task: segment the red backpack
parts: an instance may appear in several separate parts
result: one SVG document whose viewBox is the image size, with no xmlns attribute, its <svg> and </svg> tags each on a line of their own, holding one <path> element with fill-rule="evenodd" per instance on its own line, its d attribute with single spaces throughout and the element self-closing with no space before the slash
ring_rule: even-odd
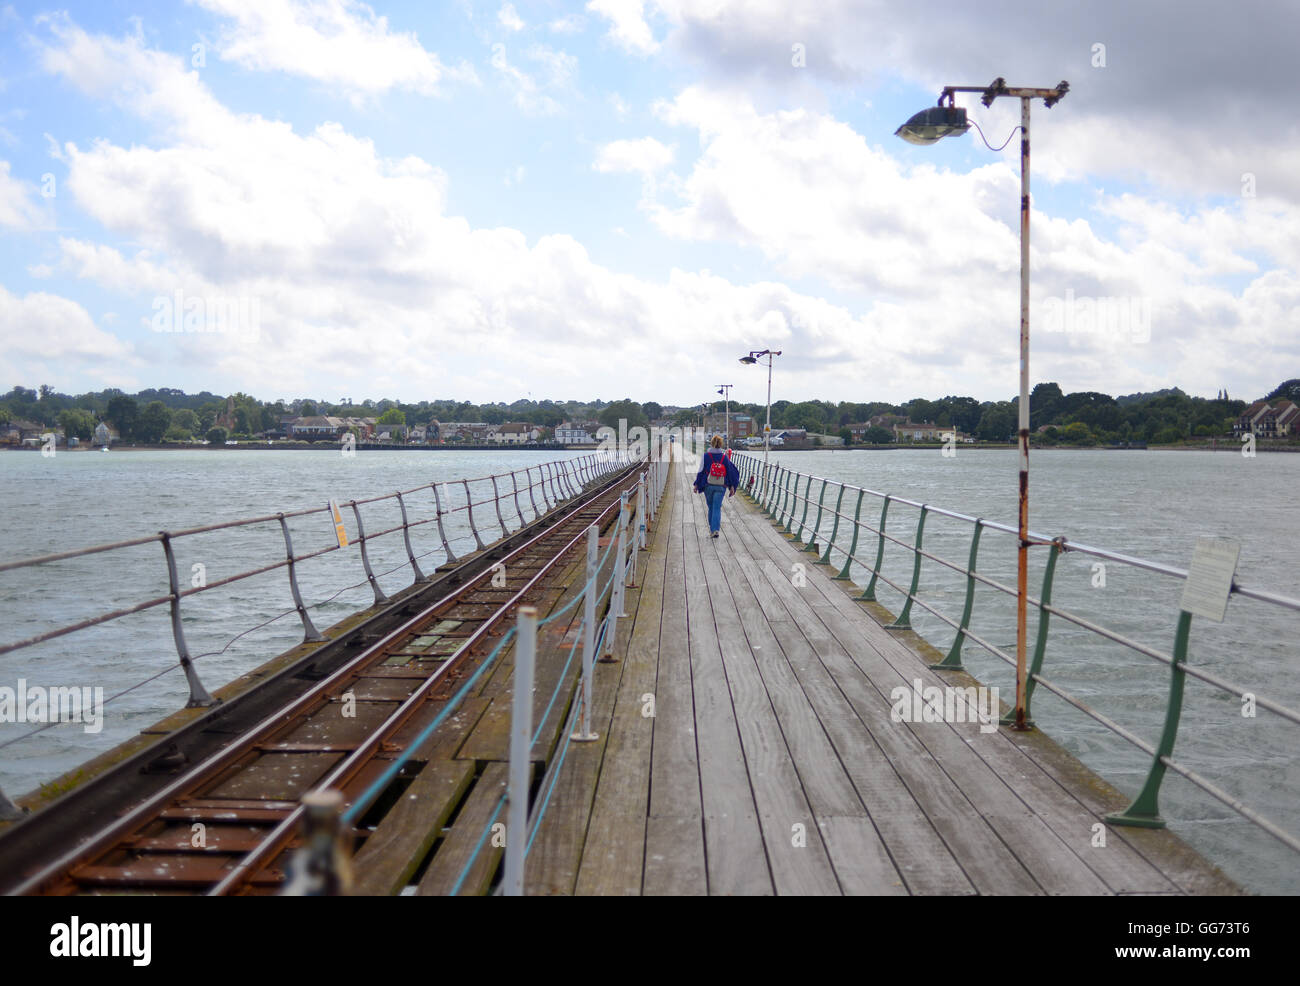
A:
<svg viewBox="0 0 1300 986">
<path fill-rule="evenodd" d="M 726 465 L 724 459 L 719 458 L 715 461 L 711 462 L 707 476 L 707 484 L 713 486 L 721 486 L 725 485 L 726 475 Z"/>
</svg>

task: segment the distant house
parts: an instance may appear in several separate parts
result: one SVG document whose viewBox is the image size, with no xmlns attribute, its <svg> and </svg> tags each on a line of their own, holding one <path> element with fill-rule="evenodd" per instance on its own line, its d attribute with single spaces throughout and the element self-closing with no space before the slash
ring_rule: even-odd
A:
<svg viewBox="0 0 1300 986">
<path fill-rule="evenodd" d="M 502 424 L 491 429 L 487 435 L 488 441 L 500 444 L 523 444 L 537 441 L 540 436 L 540 430 L 529 423 L 514 422 Z"/>
<path fill-rule="evenodd" d="M 449 422 L 441 424 L 440 435 L 442 440 L 470 444 L 486 444 L 488 433 L 493 427 L 483 422 Z"/>
<path fill-rule="evenodd" d="M 1300 434 L 1300 407 L 1288 400 L 1278 401 L 1275 407 L 1275 419 L 1277 435 L 1280 437 Z"/>
<path fill-rule="evenodd" d="M 1300 434 L 1300 407 L 1288 400 L 1283 400 L 1271 405 L 1266 401 L 1261 400 L 1253 403 L 1243 411 L 1233 426 L 1233 433 L 1236 438 L 1249 433 L 1261 438 L 1274 438 Z"/>
<path fill-rule="evenodd" d="M 748 415 L 732 412 L 729 416 L 724 412 L 716 412 L 705 415 L 704 424 L 705 431 L 710 434 L 722 434 L 729 425 L 730 432 L 729 436 L 731 440 L 748 437 L 756 432 L 757 426 L 752 417 Z"/>
<path fill-rule="evenodd" d="M 15 418 L 5 425 L 0 427 L 0 441 L 6 444 L 15 445 L 24 444 L 25 440 L 32 437 L 36 437 L 49 430 L 46 426 L 24 419 Z"/>
<path fill-rule="evenodd" d="M 900 422 L 895 422 L 893 428 L 896 442 L 909 441 L 928 441 L 939 440 L 942 435 L 953 431 L 952 426 L 940 426 L 929 423 L 918 423 L 908 420 Z"/>
<path fill-rule="evenodd" d="M 557 426 L 554 432 L 554 440 L 561 444 L 594 444 L 597 440 L 593 435 L 599 427 L 598 423 L 571 421 L 563 422 Z"/>
<path fill-rule="evenodd" d="M 342 419 L 333 417 L 316 415 L 296 418 L 290 424 L 290 437 L 300 440 L 312 441 L 316 440 L 337 438 L 346 429 Z"/>
<path fill-rule="evenodd" d="M 806 429 L 798 428 L 789 428 L 773 432 L 772 437 L 773 441 L 780 439 L 782 444 L 794 446 L 809 443 L 809 436 Z"/>
<path fill-rule="evenodd" d="M 120 435 L 105 422 L 101 421 L 96 426 L 93 433 L 93 441 L 95 445 L 104 446 L 108 446 L 120 440 Z"/>
</svg>

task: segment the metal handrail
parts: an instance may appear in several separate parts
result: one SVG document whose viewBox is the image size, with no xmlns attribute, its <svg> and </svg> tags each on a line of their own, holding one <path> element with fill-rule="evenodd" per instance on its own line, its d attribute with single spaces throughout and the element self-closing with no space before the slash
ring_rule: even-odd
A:
<svg viewBox="0 0 1300 986">
<path fill-rule="evenodd" d="M 1025 701 L 1026 715 L 1033 687 L 1039 684 L 1154 758 L 1142 791 L 1125 811 L 1106 817 L 1113 824 L 1163 827 L 1158 811 L 1158 791 L 1167 767 L 1294 850 L 1300 851 L 1300 839 L 1241 804 L 1238 800 L 1171 756 L 1182 707 L 1182 685 L 1188 675 L 1222 692 L 1239 697 L 1249 693 L 1257 706 L 1299 725 L 1300 712 L 1214 674 L 1186 665 L 1189 613 L 1180 614 L 1173 653 L 1165 653 L 1050 602 L 1056 557 L 1070 551 L 1185 581 L 1188 569 L 1058 537 L 1029 532 L 1030 543 L 1051 550 L 1040 597 L 1026 596 L 1027 604 L 1040 612 L 1039 629 Z M 770 463 L 765 473 L 760 459 L 740 452 L 735 458 L 742 472 L 741 489 L 806 551 L 817 550 L 827 486 L 841 487 L 835 506 L 825 508 L 825 517 L 834 519 L 831 535 L 815 563 L 830 565 L 832 549 L 845 557 L 838 579 L 847 580 L 854 564 L 866 571 L 871 578 L 858 600 L 875 601 L 875 584 L 882 582 L 904 596 L 904 607 L 890 629 L 910 629 L 908 615 L 914 603 L 956 631 L 946 658 L 932 667 L 938 670 L 963 670 L 960 660 L 961 643 L 969 639 L 1012 667 L 1016 659 L 969 628 L 976 582 L 1015 598 L 1018 590 L 976 570 L 980 533 L 986 529 L 1019 537 L 1017 528 L 956 511 L 818 476 L 796 472 L 781 464 Z M 1041 675 L 1051 629 L 1049 616 L 1054 616 L 1171 668 L 1171 683 L 1160 744 L 1152 746 Z M 922 558 L 934 562 L 968 579 L 965 606 L 959 622 L 918 597 Z M 970 558 L 964 566 L 920 546 L 927 515 L 938 515 L 972 525 Z M 902 585 L 882 573 L 885 543 L 889 542 L 912 553 L 911 586 Z M 885 531 L 889 505 L 898 504 L 918 509 L 919 517 L 911 543 Z M 1300 600 L 1243 585 L 1234 578 L 1229 594 L 1300 612 Z M 876 497 L 883 505 L 878 527 L 860 519 L 864 496 Z M 865 529 L 877 538 L 874 562 L 858 554 L 859 533 Z M 805 522 L 813 502 L 812 484 L 822 484 L 816 498 L 819 516 L 810 529 Z M 839 510 L 846 493 L 858 493 L 857 504 L 852 514 Z M 842 521 L 853 536 L 848 549 L 835 543 Z"/>
<path fill-rule="evenodd" d="M 0 573 L 161 542 L 168 568 L 169 592 L 107 611 L 18 640 L 0 643 L 0 655 L 12 653 L 152 608 L 170 603 L 178 663 L 165 670 L 184 669 L 189 680 L 189 706 L 214 704 L 192 664 L 184 638 L 180 614 L 181 600 L 286 567 L 295 607 L 282 615 L 296 611 L 302 621 L 305 641 L 324 639 L 312 624 L 298 589 L 295 569 L 304 562 L 341 549 L 337 543 L 311 551 L 294 553 L 287 519 L 331 513 L 327 505 L 208 524 L 0 563 Z M 359 535 L 347 541 L 358 546 L 367 581 L 374 589 L 376 604 L 385 600 L 365 552 L 369 543 L 400 532 L 404 540 L 406 560 L 396 568 L 411 566 L 416 584 L 424 579 L 416 560 L 436 551 L 443 551 L 447 563 L 458 560 L 450 545 L 472 539 L 484 547 L 472 508 L 492 504 L 500 531 L 518 530 L 562 502 L 566 502 L 602 476 L 632 461 L 624 448 L 612 453 L 602 450 L 553 463 L 548 475 L 552 483 L 562 482 L 563 490 L 546 499 L 545 484 L 547 480 L 540 467 L 527 467 L 522 484 L 516 471 L 471 479 L 428 483 L 400 491 L 347 501 L 339 505 L 353 510 Z M 280 528 L 286 555 L 279 559 L 196 586 L 181 587 L 175 573 L 174 543 L 189 536 L 272 523 Z M 371 533 L 364 532 L 360 507 L 395 500 L 401 511 L 402 523 Z M 411 541 L 411 529 L 436 522 L 442 545 L 416 554 Z M 411 494 L 433 492 L 434 516 L 411 519 L 405 510 Z M 501 510 L 501 501 L 509 496 L 518 509 L 518 493 L 527 491 L 534 509 L 530 518 L 519 508 L 509 519 Z M 463 511 L 469 524 L 469 533 L 448 537 L 442 521 Z M 496 495 L 477 500 L 469 485 L 491 482 Z M 456 503 L 450 494 L 456 485 L 467 491 L 463 502 Z M 538 510 L 532 496 L 535 487 L 543 492 L 543 508 Z M 497 489 L 497 479 L 511 478 L 511 489 Z M 582 481 L 570 470 L 581 470 L 587 477 Z M 533 481 L 530 469 L 539 468 L 539 478 Z M 0 790 L 0 814 L 7 802 Z M 34 730 L 15 739 L 22 739 L 41 730 Z M 441 505 L 447 496 L 447 510 Z"/>
</svg>

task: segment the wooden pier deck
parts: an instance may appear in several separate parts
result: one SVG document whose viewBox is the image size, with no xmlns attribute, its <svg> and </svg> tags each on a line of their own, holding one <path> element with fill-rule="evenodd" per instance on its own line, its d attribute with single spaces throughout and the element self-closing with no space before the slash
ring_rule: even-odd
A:
<svg viewBox="0 0 1300 986">
<path fill-rule="evenodd" d="M 979 723 L 892 722 L 890 691 L 901 685 L 976 685 L 965 674 L 931 672 L 914 635 L 882 628 L 883 609 L 853 599 L 859 590 L 796 549 L 754 504 L 739 494 L 725 503 L 722 538 L 709 539 L 702 498 L 691 493 L 692 472 L 677 462 L 673 469 L 620 631 L 618 663 L 597 665 L 592 719 L 599 741 L 570 744 L 526 867 L 525 892 L 537 895 L 572 894 L 945 894 L 1234 894 L 1242 891 L 1168 830 L 1096 828 L 1104 813 L 1125 807 L 1126 799 L 1040 732 L 982 731 Z M 792 575 L 797 562 L 805 566 L 806 585 L 796 587 Z"/>
</svg>

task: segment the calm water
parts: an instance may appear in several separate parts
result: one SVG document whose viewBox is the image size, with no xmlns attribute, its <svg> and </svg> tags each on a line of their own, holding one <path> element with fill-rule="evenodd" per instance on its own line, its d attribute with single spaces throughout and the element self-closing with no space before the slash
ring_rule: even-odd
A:
<svg viewBox="0 0 1300 986">
<path fill-rule="evenodd" d="M 202 524 L 377 495 L 426 483 L 522 469 L 565 454 L 549 452 L 360 452 L 350 460 L 330 451 L 199 451 L 0 454 L 0 500 L 6 508 L 5 560 Z M 1186 567 L 1198 535 L 1230 536 L 1242 544 L 1237 578 L 1244 584 L 1300 598 L 1294 492 L 1300 485 L 1300 455 L 1215 453 L 1049 451 L 1031 457 L 1031 527 L 1037 531 Z M 50 779 L 182 706 L 188 691 L 178 670 L 166 606 L 3 657 L 0 684 L 101 686 L 110 697 L 102 733 L 90 736 L 79 725 L 57 727 L 0 749 L 0 787 L 13 796 Z M 1190 679 L 1175 756 L 1292 833 L 1300 832 L 1300 728 L 1263 711 L 1243 719 L 1239 700 Z M 1014 525 L 1017 462 L 1015 452 L 960 450 L 952 460 L 931 451 L 773 453 L 792 468 Z M 152 544 L 0 575 L 1 639 L 8 641 L 168 591 L 161 546 Z M 283 569 L 184 600 L 186 639 L 206 686 L 215 688 L 302 639 Z M 1159 735 L 1168 685 L 1165 666 L 1055 619 L 1043 675 L 1152 743 Z M 1296 674 L 1299 615 L 1234 598 L 1224 625 L 1193 620 L 1190 661 L 1263 696 L 1300 708 Z M 1161 809 L 1174 828 L 1240 881 L 1259 892 L 1300 893 L 1300 857 L 1171 773 L 1162 788 Z M 1093 558 L 1068 553 L 1058 562 L 1053 602 L 1167 653 L 1171 648 L 1181 583 L 1110 563 L 1104 587 L 1094 587 Z M 1147 756 L 1040 688 L 1033 702 L 1037 723 L 1125 793 L 1136 793 L 1150 763 Z M 183 538 L 176 557 L 183 582 L 202 564 L 207 582 L 284 557 L 278 524 Z M 297 573 L 314 621 L 321 629 L 372 602 L 355 546 L 302 564 Z M 1014 601 L 982 586 L 976 596 L 974 631 L 1014 655 Z M 965 580 L 935 563 L 923 565 L 920 598 L 953 619 L 961 617 Z M 369 547 L 382 589 L 392 594 L 412 581 L 400 535 L 389 535 Z M 970 526 L 931 514 L 925 528 L 924 547 L 961 565 L 967 561 Z M 982 538 L 979 569 L 1014 586 L 1014 539 L 988 530 Z M 972 673 L 1012 698 L 1015 676 L 1002 662 L 968 642 L 964 659 Z M 331 544 L 332 528 L 322 514 L 291 522 L 295 551 L 302 553 Z M 415 550 L 426 573 L 443 559 L 434 524 L 415 530 Z M 945 652 L 954 631 L 916 606 L 912 624 Z M 401 523 L 394 501 L 361 508 L 368 533 Z M 890 509 L 888 531 L 910 543 L 918 512 L 897 504 Z M 888 548 L 883 573 L 905 586 L 912 574 L 909 552 Z M 412 521 L 434 516 L 431 495 L 407 500 Z M 449 533 L 462 551 L 472 547 L 460 513 Z M 1030 591 L 1039 594 L 1043 553 L 1035 552 Z M 881 584 L 879 599 L 897 613 L 900 595 Z M 32 727 L 0 723 L 0 744 Z M 862 520 L 877 524 L 880 502 L 866 498 Z M 875 540 L 863 537 L 858 556 L 874 558 Z M 474 499 L 490 495 L 490 484 L 479 484 Z M 344 509 L 350 536 L 356 523 Z"/>
<path fill-rule="evenodd" d="M 0 453 L 0 500 L 5 506 L 7 534 L 0 558 L 11 560 L 200 525 L 382 495 L 428 483 L 516 472 L 523 487 L 525 467 L 537 483 L 540 463 L 583 454 L 551 451 L 360 451 L 348 458 L 329 450 L 61 452 L 49 459 L 34 453 Z M 102 687 L 107 701 L 102 732 L 88 734 L 81 725 L 61 725 L 0 748 L 0 788 L 12 796 L 30 790 L 182 707 L 190 694 L 177 666 L 168 607 L 164 605 L 0 657 L 0 685 Z M 0 574 L 1 639 L 9 642 L 168 593 L 167 571 L 161 544 L 151 544 Z M 303 630 L 293 606 L 285 568 L 185 598 L 182 608 L 185 639 L 205 686 L 211 691 L 302 640 Z M 175 542 L 179 577 L 186 588 L 200 571 L 208 583 L 285 558 L 278 522 L 185 537 Z M 355 544 L 297 565 L 298 584 L 319 630 L 374 602 Z M 367 544 L 370 560 L 382 590 L 389 595 L 411 584 L 412 574 L 400 531 Z M 327 513 L 289 521 L 296 556 L 335 543 Z M 425 575 L 444 560 L 436 524 L 428 523 L 412 531 L 413 549 Z M 360 507 L 368 536 L 401 524 L 400 507 L 392 500 Z M 443 519 L 456 554 L 467 554 L 474 546 L 463 510 Z M 434 496 L 427 489 L 406 499 L 410 522 L 435 517 Z M 501 535 L 491 506 L 474 509 L 485 542 Z M 0 745 L 32 729 L 29 724 L 0 723 Z M 474 501 L 492 498 L 491 482 L 470 483 Z M 350 540 L 357 528 L 351 509 L 341 508 Z M 512 531 L 520 525 L 511 505 L 504 513 Z M 519 497 L 527 520 L 533 516 L 527 492 Z M 463 490 L 457 487 L 451 507 L 465 504 Z M 544 511 L 541 491 L 534 490 L 537 506 Z"/>
<path fill-rule="evenodd" d="M 1300 454 L 1261 454 L 1249 460 L 1234 452 L 1054 451 L 1031 453 L 1030 530 L 1186 568 L 1198 536 L 1231 537 L 1242 545 L 1236 579 L 1244 585 L 1300 599 L 1297 528 L 1291 506 L 1300 481 Z M 1300 727 L 1260 709 L 1256 718 L 1243 717 L 1241 699 L 1189 678 L 1174 757 L 1288 831 L 1300 834 Z M 1015 450 L 961 450 L 951 460 L 929 450 L 773 452 L 773 460 L 789 468 L 1010 525 L 1016 525 L 1018 462 Z M 1042 674 L 1076 698 L 1154 744 L 1160 735 L 1169 683 L 1168 667 L 1060 619 L 1053 620 Z M 1193 619 L 1188 661 L 1256 694 L 1299 709 L 1300 614 L 1235 597 L 1222 624 Z M 1100 587 L 1092 556 L 1067 553 L 1058 560 L 1051 601 L 1057 606 L 1168 654 L 1171 650 L 1183 582 L 1109 561 Z M 1300 856 L 1170 771 L 1161 789 L 1160 810 L 1171 826 L 1239 881 L 1261 893 L 1300 893 Z M 1032 698 L 1035 721 L 1046 731 L 1129 796 L 1135 795 L 1147 775 L 1151 758 L 1041 687 Z M 1015 656 L 1015 599 L 982 584 L 976 591 L 971 630 Z M 955 621 L 960 619 L 966 591 L 965 578 L 928 559 L 923 563 L 918 598 Z M 964 568 L 968 559 L 971 525 L 930 513 L 924 530 L 923 548 Z M 1015 537 L 985 530 L 976 568 L 1006 585 L 1015 586 Z M 968 670 L 1012 702 L 1015 694 L 1014 669 L 969 640 L 962 653 Z M 955 634 L 951 626 L 914 604 L 910 622 L 945 654 Z M 907 588 L 914 558 L 909 550 L 887 543 L 882 573 Z M 911 544 L 920 511 L 893 503 L 885 529 Z M 1038 597 L 1047 549 L 1031 551 L 1030 592 Z M 896 613 L 902 608 L 902 593 L 878 582 L 878 599 Z M 862 520 L 878 527 L 882 502 L 869 494 L 862 503 Z M 874 562 L 877 539 L 865 531 L 856 556 Z M 837 487 L 830 486 L 821 532 L 829 537 Z M 851 516 L 857 503 L 847 495 L 840 512 Z M 811 524 L 821 484 L 813 482 Z M 853 580 L 865 585 L 867 575 L 855 566 Z M 1029 636 L 1032 648 L 1037 626 L 1031 610 Z"/>
</svg>

